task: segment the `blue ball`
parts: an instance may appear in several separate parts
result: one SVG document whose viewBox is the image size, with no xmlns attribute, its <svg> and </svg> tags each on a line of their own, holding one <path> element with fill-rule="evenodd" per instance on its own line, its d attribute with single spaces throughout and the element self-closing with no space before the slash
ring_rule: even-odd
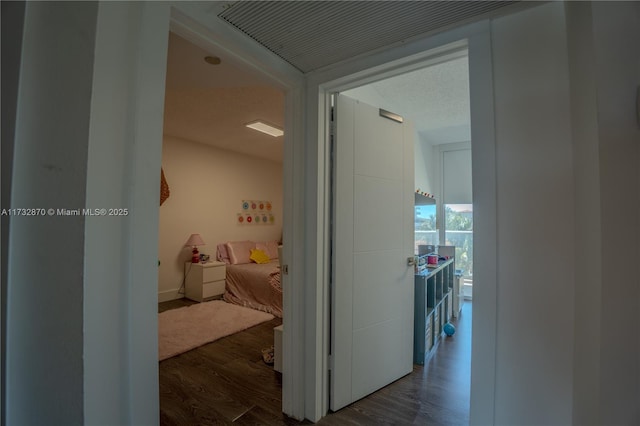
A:
<svg viewBox="0 0 640 426">
<path fill-rule="evenodd" d="M 456 331 L 455 326 L 454 326 L 450 323 L 446 323 L 443 327 L 443 329 L 446 335 L 448 336 L 452 336 L 455 332 Z"/>
</svg>

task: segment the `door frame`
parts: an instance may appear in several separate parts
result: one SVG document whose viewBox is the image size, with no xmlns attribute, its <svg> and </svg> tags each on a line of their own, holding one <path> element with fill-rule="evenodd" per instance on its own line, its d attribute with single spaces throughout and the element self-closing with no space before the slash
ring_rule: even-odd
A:
<svg viewBox="0 0 640 426">
<path fill-rule="evenodd" d="M 306 372 L 307 390 L 305 409 L 307 418 L 317 421 L 327 413 L 329 406 L 328 359 L 330 340 L 330 311 L 329 282 L 331 275 L 330 249 L 331 245 L 330 225 L 331 211 L 329 120 L 331 94 L 418 69 L 450 59 L 463 49 L 467 49 L 469 57 L 471 108 L 471 133 L 476 145 L 472 151 L 474 200 L 483 209 L 476 216 L 478 227 L 484 227 L 483 232 L 478 232 L 476 238 L 483 247 L 483 252 L 474 252 L 474 258 L 479 266 L 475 271 L 477 279 L 483 284 L 480 295 L 474 302 L 473 319 L 474 335 L 472 347 L 471 398 L 470 424 L 492 424 L 494 419 L 495 379 L 497 278 L 496 269 L 496 189 L 495 148 L 490 20 L 484 20 L 402 45 L 392 49 L 347 61 L 338 65 L 307 74 L 307 134 L 310 141 L 317 140 L 317 149 L 308 156 L 317 172 L 316 179 L 309 179 L 306 190 L 317 195 L 308 207 L 316 212 L 315 228 L 310 230 L 316 239 L 308 244 L 313 248 L 307 269 L 307 279 L 315 284 L 315 300 L 309 300 L 306 333 L 315 333 L 313 340 L 307 339 L 306 352 L 320 354 L 308 360 Z"/>
<path fill-rule="evenodd" d="M 304 418 L 303 346 L 304 324 L 302 320 L 303 311 L 304 287 L 291 284 L 302 282 L 304 270 L 304 258 L 301 250 L 293 250 L 303 245 L 304 214 L 301 207 L 304 197 L 304 170 L 303 166 L 305 148 L 303 143 L 294 143 L 303 139 L 303 113 L 304 77 L 302 73 L 253 41 L 242 36 L 218 20 L 201 14 L 199 9 L 191 9 L 190 6 L 177 3 L 171 6 L 170 23 L 168 30 L 205 49 L 209 48 L 221 52 L 248 69 L 260 74 L 277 86 L 285 93 L 283 168 L 283 258 L 289 266 L 289 274 L 283 277 L 283 317 L 282 412 L 299 420 Z"/>
</svg>

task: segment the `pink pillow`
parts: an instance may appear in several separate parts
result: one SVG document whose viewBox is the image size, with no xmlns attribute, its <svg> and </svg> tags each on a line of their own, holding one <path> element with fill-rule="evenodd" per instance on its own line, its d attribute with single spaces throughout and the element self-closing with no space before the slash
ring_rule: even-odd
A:
<svg viewBox="0 0 640 426">
<path fill-rule="evenodd" d="M 217 260 L 226 264 L 230 264 L 230 261 L 226 246 L 227 245 L 223 243 L 217 245 L 216 256 Z"/>
<path fill-rule="evenodd" d="M 231 264 L 242 264 L 251 263 L 250 257 L 251 253 L 251 249 L 256 249 L 256 244 L 251 241 L 237 241 L 235 242 L 227 242 L 226 244 L 229 257 Z"/>
<path fill-rule="evenodd" d="M 270 259 L 278 259 L 278 245 L 276 241 L 268 241 L 264 242 L 257 242 L 256 244 L 256 248 L 263 251 L 268 255 Z"/>
</svg>

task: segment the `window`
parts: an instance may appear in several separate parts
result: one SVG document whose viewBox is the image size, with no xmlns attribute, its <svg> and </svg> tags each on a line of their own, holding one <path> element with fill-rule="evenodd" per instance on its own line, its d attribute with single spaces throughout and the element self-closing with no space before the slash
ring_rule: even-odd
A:
<svg viewBox="0 0 640 426">
<path fill-rule="evenodd" d="M 436 204 L 431 204 L 429 205 L 423 205 L 415 206 L 415 243 L 414 252 L 418 254 L 418 246 L 423 245 L 430 245 L 437 246 L 439 239 L 436 216 Z"/>
<path fill-rule="evenodd" d="M 465 281 L 471 281 L 473 274 L 473 204 L 445 204 L 445 235 L 446 245 L 452 245 L 456 246 L 456 269 L 462 270 Z"/>
</svg>

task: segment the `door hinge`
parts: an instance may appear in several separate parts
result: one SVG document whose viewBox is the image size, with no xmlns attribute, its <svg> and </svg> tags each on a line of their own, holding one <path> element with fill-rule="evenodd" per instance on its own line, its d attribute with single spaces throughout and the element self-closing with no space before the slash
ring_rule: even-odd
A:
<svg viewBox="0 0 640 426">
<path fill-rule="evenodd" d="M 331 371 L 334 369 L 334 359 L 333 355 L 329 354 L 327 360 L 328 370 Z"/>
<path fill-rule="evenodd" d="M 282 274 L 287 275 L 289 274 L 288 265 L 286 264 L 281 266 L 281 270 Z"/>
<path fill-rule="evenodd" d="M 331 137 L 335 136 L 335 117 L 334 115 L 335 107 L 331 107 L 330 113 L 329 128 L 329 133 Z"/>
</svg>

